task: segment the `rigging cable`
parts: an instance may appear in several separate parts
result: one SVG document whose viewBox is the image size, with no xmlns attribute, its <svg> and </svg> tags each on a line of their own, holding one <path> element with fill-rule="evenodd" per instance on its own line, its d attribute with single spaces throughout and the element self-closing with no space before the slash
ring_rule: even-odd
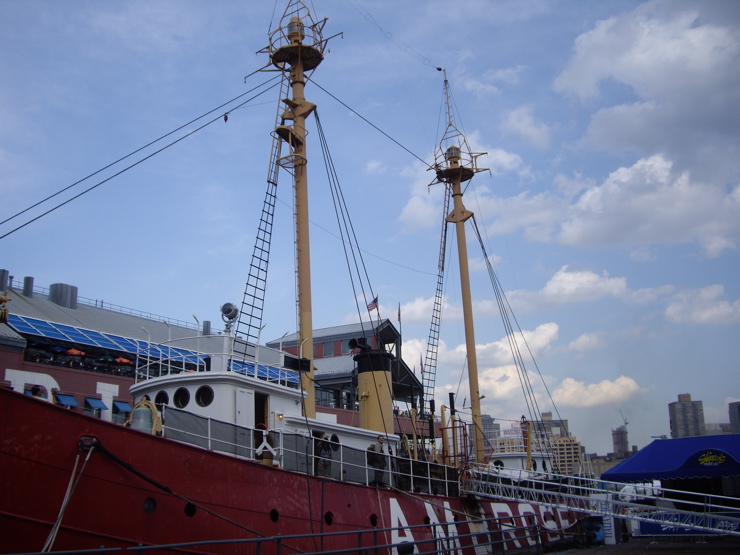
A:
<svg viewBox="0 0 740 555">
<path fill-rule="evenodd" d="M 0 238 L 2 239 L 21 229 L 76 199 L 163 151 L 204 128 L 262 95 L 276 86 L 274 84 L 231 109 L 170 143 L 99 182 L 85 190 L 33 218 L 4 234 Z M 0 223 L 2 225 L 64 192 L 141 151 L 197 121 L 230 104 L 276 79 L 274 77 L 265 82 L 207 112 L 143 146 L 64 188 L 8 218 Z"/>
<path fill-rule="evenodd" d="M 520 381 L 530 416 L 530 420 L 535 421 L 535 415 L 541 415 L 532 384 L 528 377 L 522 355 L 515 337 L 515 333 L 512 321 L 514 322 L 530 357 L 544 386 L 551 403 L 555 406 L 552 396 L 516 317 L 505 294 L 485 248 L 475 216 L 472 217 L 473 227 L 481 248 L 483 255 L 494 290 L 502 320 Z M 549 445 L 545 445 L 545 451 L 550 453 Z"/>
<path fill-rule="evenodd" d="M 392 137 L 359 113 L 338 98 L 324 88 L 313 79 L 313 84 L 315 85 L 328 95 L 360 118 L 387 138 L 420 161 L 428 167 L 431 165 Z"/>
<path fill-rule="evenodd" d="M 367 335 L 363 318 L 356 287 L 356 280 L 359 285 L 362 294 L 363 301 L 366 306 L 368 297 L 365 289 L 366 285 L 370 293 L 370 298 L 375 299 L 376 297 L 371 284 L 367 268 L 358 245 L 357 236 L 349 214 L 349 210 L 331 156 L 318 112 L 314 111 L 315 119 L 328 179 L 346 262 L 363 336 Z M 381 411 L 382 424 L 384 429 L 388 430 L 388 423 L 384 422 L 385 414 Z M 368 310 L 368 316 L 373 333 L 376 327 L 372 325 L 371 310 Z M 372 372 L 374 387 L 378 392 L 378 385 L 375 381 L 375 373 Z M 379 305 L 377 306 L 378 318 L 378 326 L 381 320 Z M 386 383 L 387 390 L 392 391 L 392 383 Z M 386 373 L 386 382 L 392 380 Z"/>
</svg>

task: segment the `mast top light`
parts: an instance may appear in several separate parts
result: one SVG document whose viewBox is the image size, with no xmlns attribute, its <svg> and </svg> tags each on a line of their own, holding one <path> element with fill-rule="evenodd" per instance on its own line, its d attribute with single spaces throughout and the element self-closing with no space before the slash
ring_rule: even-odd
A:
<svg viewBox="0 0 740 555">
<path fill-rule="evenodd" d="M 461 149 L 456 145 L 452 145 L 448 147 L 445 153 L 445 159 L 449 162 L 459 162 L 461 155 Z"/>
<path fill-rule="evenodd" d="M 290 19 L 288 26 L 288 31 L 287 35 L 290 41 L 294 44 L 298 44 L 302 42 L 305 37 L 304 26 L 301 20 L 296 16 L 295 16 Z"/>
</svg>

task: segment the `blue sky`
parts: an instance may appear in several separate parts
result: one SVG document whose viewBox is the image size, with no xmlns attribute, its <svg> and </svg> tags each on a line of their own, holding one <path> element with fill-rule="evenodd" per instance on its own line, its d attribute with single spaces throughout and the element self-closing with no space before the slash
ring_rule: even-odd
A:
<svg viewBox="0 0 740 555">
<path fill-rule="evenodd" d="M 655 435 L 669 434 L 667 405 L 683 392 L 704 403 L 706 422 L 728 422 L 727 403 L 740 399 L 738 372 L 740 305 L 738 242 L 740 238 L 740 4 L 733 1 L 505 1 L 418 2 L 335 0 L 314 2 L 314 15 L 328 18 L 324 36 L 337 34 L 313 80 L 429 164 L 444 127 L 441 66 L 448 72 L 458 124 L 488 171 L 475 177 L 466 192 L 465 205 L 475 213 L 501 281 L 557 408 L 588 452 L 611 452 L 611 430 L 629 420 L 630 443 L 643 447 Z M 260 51 L 284 7 L 283 2 L 167 1 L 0 1 L 0 175 L 3 220 L 247 90 L 270 76 L 244 77 L 268 62 Z M 34 275 L 37 286 L 61 282 L 77 285 L 82 296 L 184 320 L 219 320 L 218 308 L 225 302 L 240 303 L 264 191 L 277 96 L 272 92 L 101 186 L 53 213 L 0 240 L 0 265 L 17 278 Z M 384 317 L 394 318 L 401 304 L 405 359 L 414 367 L 425 347 L 435 286 L 442 196 L 426 166 L 309 82 L 306 96 L 316 104 Z M 506 427 L 526 410 L 479 249 L 468 232 L 483 409 Z M 312 239 L 315 327 L 325 327 L 355 320 L 354 297 L 346 279 L 314 127 L 310 127 Z M 281 180 L 263 339 L 271 339 L 296 330 L 289 181 Z M 466 399 L 457 271 L 451 263 L 447 282 L 438 372 L 438 404 L 446 402 L 449 390 Z M 555 411 L 543 386 L 536 386 L 541 411 Z M 22 217 L 0 226 L 0 236 L 26 220 Z M 84 184 L 85 188 L 116 172 L 117 167 Z"/>
</svg>

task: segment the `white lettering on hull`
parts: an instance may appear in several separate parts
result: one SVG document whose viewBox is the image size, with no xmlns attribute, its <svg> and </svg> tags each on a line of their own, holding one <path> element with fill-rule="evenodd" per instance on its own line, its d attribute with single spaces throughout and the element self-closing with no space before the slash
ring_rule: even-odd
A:
<svg viewBox="0 0 740 555">
<path fill-rule="evenodd" d="M 414 542 L 415 540 L 411 530 L 408 529 L 408 521 L 396 498 L 391 496 L 390 501 L 391 526 L 394 528 L 391 534 L 391 543 L 394 545 L 404 542 Z M 414 545 L 414 553 L 418 553 L 418 547 Z M 393 553 L 397 554 L 397 549 L 394 548 Z"/>
</svg>

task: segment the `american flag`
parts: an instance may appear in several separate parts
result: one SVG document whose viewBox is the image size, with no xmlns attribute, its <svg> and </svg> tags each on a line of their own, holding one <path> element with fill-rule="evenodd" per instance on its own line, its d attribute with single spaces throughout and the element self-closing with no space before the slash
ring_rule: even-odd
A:
<svg viewBox="0 0 740 555">
<path fill-rule="evenodd" d="M 376 296 L 367 306 L 368 311 L 374 310 L 378 309 L 378 297 Z"/>
</svg>

